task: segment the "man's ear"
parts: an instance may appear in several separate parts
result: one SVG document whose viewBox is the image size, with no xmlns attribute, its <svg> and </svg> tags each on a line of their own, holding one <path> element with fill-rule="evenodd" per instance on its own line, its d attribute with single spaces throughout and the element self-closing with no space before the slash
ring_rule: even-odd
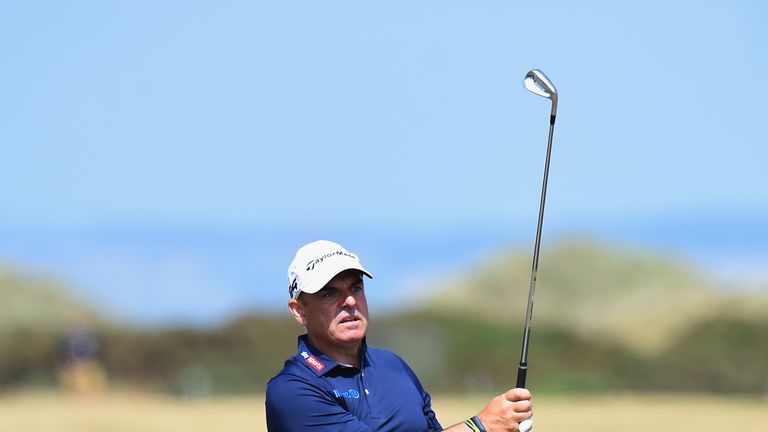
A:
<svg viewBox="0 0 768 432">
<path fill-rule="evenodd" d="M 299 324 L 306 326 L 305 312 L 304 307 L 301 302 L 296 299 L 291 298 L 288 302 L 288 307 L 291 313 Z"/>
</svg>

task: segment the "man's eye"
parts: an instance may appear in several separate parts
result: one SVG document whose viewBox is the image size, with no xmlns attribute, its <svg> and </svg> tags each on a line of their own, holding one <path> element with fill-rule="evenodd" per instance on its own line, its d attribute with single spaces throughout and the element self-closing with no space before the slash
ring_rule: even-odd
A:
<svg viewBox="0 0 768 432">
<path fill-rule="evenodd" d="M 325 298 L 330 298 L 334 296 L 335 292 L 331 290 L 324 290 L 321 294 L 322 297 Z"/>
<path fill-rule="evenodd" d="M 361 285 L 355 285 L 351 287 L 351 291 L 354 292 L 359 292 L 363 290 L 363 286 Z"/>
</svg>

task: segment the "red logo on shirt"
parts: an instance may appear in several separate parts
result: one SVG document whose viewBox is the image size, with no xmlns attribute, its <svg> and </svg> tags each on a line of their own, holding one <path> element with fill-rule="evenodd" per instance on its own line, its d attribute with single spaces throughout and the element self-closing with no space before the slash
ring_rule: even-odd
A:
<svg viewBox="0 0 768 432">
<path fill-rule="evenodd" d="M 325 367 L 325 365 L 314 357 L 315 356 L 307 356 L 309 357 L 305 358 L 306 362 L 311 366 L 318 371 L 322 371 Z"/>
</svg>

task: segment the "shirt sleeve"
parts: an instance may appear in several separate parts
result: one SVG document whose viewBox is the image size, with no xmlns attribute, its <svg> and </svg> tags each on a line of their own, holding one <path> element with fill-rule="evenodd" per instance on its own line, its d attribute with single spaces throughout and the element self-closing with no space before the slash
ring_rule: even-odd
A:
<svg viewBox="0 0 768 432">
<path fill-rule="evenodd" d="M 431 406 L 431 397 L 428 392 L 421 388 L 423 404 L 423 411 L 430 428 L 429 431 L 432 432 L 442 431 L 443 429 L 438 421 L 434 412 Z"/>
<path fill-rule="evenodd" d="M 401 357 L 400 361 L 407 372 L 410 378 L 420 393 L 422 400 L 422 410 L 429 427 L 428 432 L 436 432 L 444 430 L 437 419 L 436 415 L 431 406 L 431 397 L 428 392 L 424 389 L 415 373 L 412 370 Z"/>
<path fill-rule="evenodd" d="M 296 376 L 281 375 L 274 379 L 267 385 L 266 402 L 267 428 L 269 432 L 298 432 L 305 431 L 310 432 L 317 431 L 340 432 L 373 432 L 372 429 L 344 409 L 328 394 L 323 389 Z"/>
</svg>

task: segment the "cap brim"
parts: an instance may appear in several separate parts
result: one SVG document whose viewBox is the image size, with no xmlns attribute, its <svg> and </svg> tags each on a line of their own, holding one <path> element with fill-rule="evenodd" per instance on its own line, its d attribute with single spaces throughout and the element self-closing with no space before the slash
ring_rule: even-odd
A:
<svg viewBox="0 0 768 432">
<path fill-rule="evenodd" d="M 339 267 L 330 267 L 323 272 L 318 273 L 315 277 L 313 277 L 309 287 L 302 287 L 301 291 L 309 294 L 313 294 L 319 291 L 326 286 L 326 284 L 339 274 L 347 270 L 358 270 L 370 279 L 374 278 L 361 264 L 351 264 L 351 265 Z"/>
</svg>

